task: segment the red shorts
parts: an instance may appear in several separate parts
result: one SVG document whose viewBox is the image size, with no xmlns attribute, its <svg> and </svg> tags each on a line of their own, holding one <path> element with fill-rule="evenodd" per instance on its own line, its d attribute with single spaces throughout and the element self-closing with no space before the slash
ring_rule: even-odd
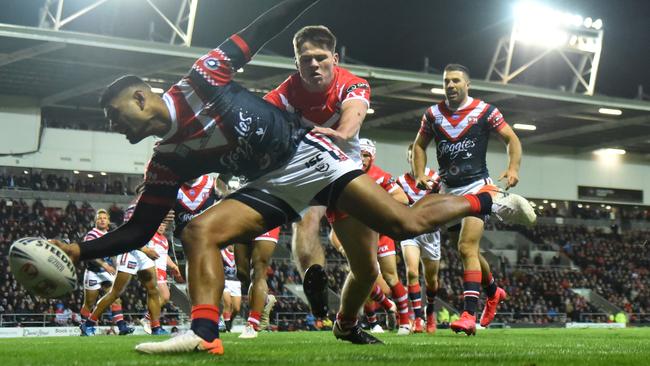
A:
<svg viewBox="0 0 650 366">
<path fill-rule="evenodd" d="M 167 271 L 160 268 L 156 268 L 157 276 L 157 282 L 167 282 Z"/>
<path fill-rule="evenodd" d="M 377 253 L 378 257 L 383 257 L 391 255 L 396 255 L 396 252 L 395 243 L 393 239 L 389 237 L 384 235 L 380 235 L 378 245 L 378 251 Z"/>
<path fill-rule="evenodd" d="M 326 212 L 326 216 L 329 223 L 332 224 L 337 221 L 348 217 L 349 215 L 346 213 L 337 209 L 333 209 L 327 208 Z"/>
<path fill-rule="evenodd" d="M 255 238 L 254 241 L 271 241 L 275 243 L 277 243 L 279 239 L 280 231 L 280 227 L 276 227 L 276 228 L 269 231 Z"/>
</svg>

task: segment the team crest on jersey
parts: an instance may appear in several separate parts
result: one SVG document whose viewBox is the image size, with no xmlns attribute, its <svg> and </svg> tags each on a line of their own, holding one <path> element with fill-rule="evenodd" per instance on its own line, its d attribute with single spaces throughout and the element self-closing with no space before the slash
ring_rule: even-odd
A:
<svg viewBox="0 0 650 366">
<path fill-rule="evenodd" d="M 129 261 L 127 265 L 127 268 L 130 269 L 135 269 L 137 265 L 137 262 L 131 261 Z"/>
<path fill-rule="evenodd" d="M 369 88 L 368 84 L 362 83 L 357 83 L 348 87 L 348 88 L 345 93 L 349 93 L 355 90 L 360 88 L 367 89 Z"/>
<path fill-rule="evenodd" d="M 204 65 L 209 69 L 214 70 L 218 69 L 220 64 L 219 60 L 218 60 L 214 58 L 209 58 L 204 61 Z"/>
</svg>

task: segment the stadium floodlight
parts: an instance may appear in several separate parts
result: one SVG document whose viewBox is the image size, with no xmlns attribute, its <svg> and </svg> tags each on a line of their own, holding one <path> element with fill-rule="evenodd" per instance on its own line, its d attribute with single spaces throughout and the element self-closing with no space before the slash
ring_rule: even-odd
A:
<svg viewBox="0 0 650 366">
<path fill-rule="evenodd" d="M 529 124 L 525 124 L 515 123 L 513 126 L 514 129 L 524 130 L 535 131 L 537 127 L 534 125 Z"/>
<path fill-rule="evenodd" d="M 151 90 L 154 93 L 158 94 L 162 94 L 164 93 L 164 89 L 157 87 L 152 87 Z"/>
<path fill-rule="evenodd" d="M 486 80 L 497 80 L 504 84 L 508 84 L 512 80 L 546 57 L 557 52 L 568 65 L 573 75 L 570 85 L 567 89 L 572 92 L 577 92 L 579 86 L 586 95 L 593 95 L 602 46 L 603 36 L 603 20 L 553 9 L 546 5 L 532 1 L 525 0 L 513 6 L 513 27 L 510 35 L 500 40 L 487 73 Z M 514 57 L 515 51 L 521 45 L 543 49 L 538 55 L 528 52 L 519 57 Z M 578 54 L 577 60 L 568 56 Z"/>
<path fill-rule="evenodd" d="M 76 174 L 80 174 L 80 171 L 76 170 L 73 170 L 73 173 Z"/>
<path fill-rule="evenodd" d="M 444 88 L 440 88 L 432 87 L 430 91 L 434 94 L 441 95 L 445 95 L 445 91 Z"/>
<path fill-rule="evenodd" d="M 29 171 L 28 170 L 24 170 L 23 173 L 27 175 L 28 173 L 29 175 Z"/>
<path fill-rule="evenodd" d="M 239 73 L 243 73 L 244 72 L 244 68 L 238 68 L 236 71 Z"/>
<path fill-rule="evenodd" d="M 618 116 L 622 115 L 622 110 L 618 109 L 608 108 L 599 108 L 598 112 L 602 114 Z"/>
<path fill-rule="evenodd" d="M 102 176 L 106 176 L 108 174 L 105 172 L 100 172 L 101 177 Z"/>
<path fill-rule="evenodd" d="M 88 173 L 87 176 L 89 178 L 94 178 L 94 175 L 90 173 Z"/>
<path fill-rule="evenodd" d="M 372 108 L 368 108 L 366 113 L 369 114 L 374 114 L 375 112 L 376 111 Z"/>
<path fill-rule="evenodd" d="M 626 153 L 627 152 L 623 149 L 613 148 L 603 148 L 594 151 L 594 154 L 601 156 L 606 156 L 625 155 Z"/>
</svg>

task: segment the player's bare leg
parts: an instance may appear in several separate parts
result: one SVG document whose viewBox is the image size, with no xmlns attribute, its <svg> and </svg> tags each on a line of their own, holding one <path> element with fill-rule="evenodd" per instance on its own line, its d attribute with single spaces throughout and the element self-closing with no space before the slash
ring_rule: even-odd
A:
<svg viewBox="0 0 650 366">
<path fill-rule="evenodd" d="M 425 280 L 427 301 L 426 308 L 426 332 L 430 334 L 434 334 L 437 328 L 435 310 L 435 299 L 439 285 L 438 275 L 440 266 L 440 261 L 423 258 L 422 261 L 424 269 L 424 276 Z"/>
<path fill-rule="evenodd" d="M 126 288 L 132 276 L 128 273 L 118 271 L 111 288 L 97 303 L 92 313 L 87 320 L 80 325 L 82 336 L 94 335 L 95 331 L 95 327 L 100 317 L 121 295 Z M 118 325 L 121 334 L 124 328 L 124 335 L 132 332 L 132 328 L 126 327 L 126 323 Z"/>
<path fill-rule="evenodd" d="M 328 303 L 327 275 L 325 271 L 325 257 L 324 250 L 320 241 L 320 223 L 326 211 L 325 206 L 315 206 L 307 209 L 306 213 L 302 220 L 293 224 L 292 247 L 293 256 L 299 272 L 303 280 L 303 289 L 309 303 L 312 313 L 318 317 L 326 317 L 329 309 Z"/>
<path fill-rule="evenodd" d="M 187 276 L 189 295 L 193 305 L 191 331 L 180 337 L 176 337 L 164 342 L 152 343 L 144 343 L 136 346 L 136 350 L 146 353 L 190 352 L 196 349 L 205 350 L 214 354 L 223 354 L 223 347 L 219 338 L 218 322 L 219 318 L 219 306 L 224 288 L 224 271 L 220 249 L 234 242 L 248 242 L 268 230 L 261 215 L 255 210 L 241 202 L 233 199 L 225 199 L 207 210 L 192 220 L 183 231 L 182 237 L 187 263 Z"/>
<path fill-rule="evenodd" d="M 357 323 L 358 319 L 358 313 L 366 300 L 375 281 L 380 273 L 377 262 L 377 250 L 378 234 L 353 217 L 349 216 L 333 223 L 333 228 L 345 251 L 347 259 L 350 265 L 350 270 L 341 292 L 341 304 L 333 331 L 337 338 L 360 344 L 381 343 L 380 341 L 361 330 Z"/>
<path fill-rule="evenodd" d="M 299 273 L 304 279 L 304 274 L 307 269 L 314 264 L 325 265 L 325 255 L 323 247 L 320 240 L 320 224 L 321 220 L 325 214 L 326 207 L 322 206 L 315 206 L 308 208 L 302 220 L 292 224 L 293 233 L 291 241 L 292 253 Z"/>
<path fill-rule="evenodd" d="M 402 245 L 402 252 L 406 268 L 407 284 L 409 291 L 408 295 L 411 303 L 411 308 L 414 308 L 414 313 L 419 309 L 419 313 L 415 314 L 416 318 L 421 315 L 421 293 L 419 279 L 420 257 L 420 250 L 419 246 L 411 245 Z M 400 324 L 400 328 L 398 331 L 398 335 L 408 335 L 411 330 L 411 326 L 408 322 L 404 324 Z M 405 317 L 409 317 L 407 313 Z"/>
<path fill-rule="evenodd" d="M 496 314 L 499 303 L 507 299 L 507 293 L 503 288 L 498 287 L 490 269 L 490 266 L 486 259 L 479 252 L 479 260 L 481 264 L 482 280 L 482 285 L 486 293 L 487 298 L 485 302 L 480 321 L 481 326 L 486 327 L 492 322 Z"/>
<path fill-rule="evenodd" d="M 163 335 L 168 333 L 162 329 L 160 323 L 161 301 L 156 281 L 156 267 L 151 267 L 140 271 L 137 274 L 138 279 L 145 289 L 147 293 L 147 306 L 150 317 L 152 333 L 154 335 Z"/>
<path fill-rule="evenodd" d="M 92 312 L 93 306 L 97 303 L 97 299 L 99 296 L 99 290 L 94 290 L 84 289 L 84 300 L 83 305 L 80 311 L 80 315 L 82 316 L 84 320 L 88 318 Z"/>
<path fill-rule="evenodd" d="M 410 322 L 408 318 L 408 294 L 406 289 L 399 278 L 397 270 L 396 254 L 392 254 L 378 257 L 378 259 L 381 275 L 388 286 L 394 302 L 396 306 L 396 310 L 399 315 L 399 327 L 410 325 Z M 394 313 L 390 315 L 398 315 Z"/>
<path fill-rule="evenodd" d="M 251 284 L 248 294 L 250 311 L 246 326 L 239 338 L 253 338 L 257 337 L 257 331 L 260 331 L 259 326 L 264 308 L 268 291 L 268 286 L 266 280 L 266 271 L 269 265 L 270 259 L 276 247 L 276 243 L 268 240 L 257 240 L 252 243 L 252 251 L 251 260 L 253 267 L 251 279 Z"/>
</svg>

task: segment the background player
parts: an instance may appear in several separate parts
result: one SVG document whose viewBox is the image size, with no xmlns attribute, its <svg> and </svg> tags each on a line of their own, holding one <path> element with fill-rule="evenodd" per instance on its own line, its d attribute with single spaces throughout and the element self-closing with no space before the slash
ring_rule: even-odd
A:
<svg viewBox="0 0 650 366">
<path fill-rule="evenodd" d="M 235 244 L 235 257 L 237 264 L 237 274 L 240 279 L 245 278 L 244 283 L 250 283 L 248 290 L 249 313 L 247 324 L 239 337 L 245 339 L 256 338 L 258 330 L 262 330 L 268 326 L 270 312 L 276 301 L 275 295 L 268 294 L 267 273 L 267 269 L 278 242 L 280 233 L 280 226 L 257 237 L 249 244 Z M 263 319 L 265 324 L 261 323 Z"/>
<path fill-rule="evenodd" d="M 428 108 L 422 118 L 421 127 L 415 139 L 413 150 L 413 171 L 417 176 L 418 183 L 423 187 L 432 187 L 432 179 L 425 174 L 426 158 L 426 148 L 432 140 L 435 140 L 441 185 L 441 193 L 460 195 L 478 192 L 493 187 L 486 164 L 486 154 L 490 131 L 494 131 L 506 144 L 509 160 L 507 169 L 500 175 L 499 180 L 506 179 L 506 189 L 517 185 L 522 152 L 520 141 L 497 108 L 480 100 L 469 97 L 468 92 L 470 84 L 469 70 L 464 66 L 457 64 L 450 64 L 445 67 L 443 75 L 445 91 L 445 101 Z M 487 326 L 493 319 L 498 303 L 506 298 L 505 290 L 497 287 L 491 275 L 487 261 L 481 260 L 479 244 L 484 228 L 484 216 L 465 217 L 460 225 L 450 229 L 452 240 L 457 242 L 464 268 L 464 308 L 460 319 L 450 325 L 453 331 L 475 334 L 476 313 L 482 280 L 488 281 L 486 291 L 488 297 L 481 321 L 482 325 Z"/>
<path fill-rule="evenodd" d="M 438 287 L 438 275 L 440 264 L 440 230 L 431 233 L 426 233 L 412 239 L 402 240 L 401 246 L 407 274 L 408 292 L 415 318 L 414 322 L 413 331 L 419 333 L 423 331 L 423 324 L 422 298 L 419 275 L 421 259 L 423 265 L 426 288 L 426 332 L 432 334 L 436 332 L 435 299 Z M 424 173 L 431 181 L 432 185 L 430 189 L 420 189 L 412 169 L 398 178 L 397 182 L 408 196 L 409 204 L 413 204 L 426 195 L 439 190 L 440 179 L 438 173 L 426 167 Z M 409 144 L 407 151 L 407 165 L 412 166 L 412 152 L 413 144 Z"/>
<path fill-rule="evenodd" d="M 223 295 L 223 319 L 226 326 L 226 331 L 230 332 L 233 320 L 240 311 L 241 307 L 241 283 L 238 278 L 234 249 L 233 245 L 230 245 L 221 250 L 221 254 L 224 266 L 225 283 Z"/>
<path fill-rule="evenodd" d="M 84 273 L 84 302 L 80 313 L 84 321 L 89 318 L 98 298 L 100 287 L 106 294 L 110 289 L 115 277 L 116 271 L 114 267 L 115 260 L 111 257 L 107 257 L 103 259 L 97 259 L 86 262 L 87 267 Z M 110 226 L 110 220 L 108 212 L 104 209 L 100 209 L 96 211 L 95 222 L 95 227 L 84 236 L 84 241 L 96 239 L 106 234 Z M 134 328 L 128 326 L 123 318 L 121 299 L 118 297 L 111 306 L 113 324 L 118 325 L 118 334 L 123 335 L 129 334 L 133 332 Z M 94 334 L 94 328 L 88 331 Z"/>
</svg>

